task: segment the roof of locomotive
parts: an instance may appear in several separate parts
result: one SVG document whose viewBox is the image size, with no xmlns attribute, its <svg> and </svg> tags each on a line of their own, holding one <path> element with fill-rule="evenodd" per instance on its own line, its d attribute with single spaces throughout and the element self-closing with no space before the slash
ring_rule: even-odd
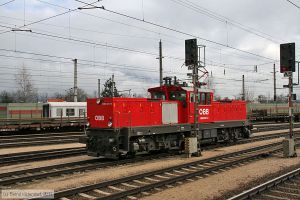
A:
<svg viewBox="0 0 300 200">
<path fill-rule="evenodd" d="M 182 87 L 173 85 L 164 85 L 162 86 L 151 88 L 148 89 L 148 92 L 156 92 L 169 90 L 172 91 L 184 91 L 184 89 Z"/>
<path fill-rule="evenodd" d="M 206 88 L 198 88 L 198 91 L 201 92 L 213 93 L 214 91 L 214 90 Z M 189 91 L 194 91 L 193 87 L 183 87 L 184 90 Z"/>
</svg>

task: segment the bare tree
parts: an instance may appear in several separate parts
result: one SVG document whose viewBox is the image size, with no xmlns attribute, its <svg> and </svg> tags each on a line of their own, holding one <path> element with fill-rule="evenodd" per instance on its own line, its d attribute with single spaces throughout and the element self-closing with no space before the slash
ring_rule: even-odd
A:
<svg viewBox="0 0 300 200">
<path fill-rule="evenodd" d="M 78 88 L 77 92 L 77 96 L 78 102 L 82 102 L 86 101 L 88 95 L 87 94 L 83 89 L 79 88 Z M 74 99 L 74 92 L 73 88 L 70 89 L 66 91 L 66 94 L 65 94 L 63 99 L 69 102 L 72 102 Z"/>
<path fill-rule="evenodd" d="M 258 95 L 257 100 L 259 103 L 267 103 L 268 99 L 265 95 Z"/>
<path fill-rule="evenodd" d="M 245 101 L 250 102 L 254 101 L 254 95 L 255 97 L 254 92 L 253 90 L 252 90 L 248 87 L 249 88 L 245 88 Z M 241 100 L 242 98 L 242 93 L 241 91 L 240 95 L 236 96 L 237 101 L 238 100 Z"/>
<path fill-rule="evenodd" d="M 42 102 L 47 102 L 48 98 L 49 98 L 48 93 L 40 93 L 38 99 L 39 97 L 39 101 Z"/>
<path fill-rule="evenodd" d="M 11 103 L 15 102 L 14 94 L 10 92 L 8 92 L 4 90 L 4 92 L 3 90 L 0 94 L 0 103 Z"/>
<path fill-rule="evenodd" d="M 254 101 L 254 90 L 253 92 L 250 88 L 246 88 L 245 91 L 245 100 L 249 102 L 252 101 Z"/>
<path fill-rule="evenodd" d="M 15 75 L 15 79 L 18 87 L 16 96 L 18 102 L 36 102 L 38 99 L 38 95 L 37 90 L 34 86 L 31 79 L 31 76 L 24 65 L 23 65 L 21 69 L 19 70 L 18 74 Z"/>
<path fill-rule="evenodd" d="M 285 95 L 281 94 L 277 96 L 277 102 L 280 103 L 287 103 L 288 102 L 288 98 L 287 95 Z"/>
<path fill-rule="evenodd" d="M 61 93 L 57 92 L 55 92 L 52 97 L 56 99 L 64 99 L 65 96 Z"/>
</svg>

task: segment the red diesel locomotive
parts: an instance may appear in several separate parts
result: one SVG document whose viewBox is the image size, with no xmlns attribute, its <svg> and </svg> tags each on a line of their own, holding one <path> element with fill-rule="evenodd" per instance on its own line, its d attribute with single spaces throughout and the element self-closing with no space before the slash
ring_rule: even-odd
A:
<svg viewBox="0 0 300 200">
<path fill-rule="evenodd" d="M 194 116 L 194 94 L 192 88 L 175 85 L 162 85 L 164 86 L 147 89 L 151 95 L 151 99 L 143 98 L 111 98 L 87 99 L 87 113 L 89 125 L 85 136 L 81 138 L 81 142 L 86 143 L 88 154 L 94 156 L 102 156 L 110 158 L 116 158 L 127 155 L 132 155 L 160 150 L 182 150 L 184 147 L 184 138 L 190 136 L 193 130 Z M 242 138 L 250 137 L 250 125 L 246 118 L 246 105 L 245 101 L 234 100 L 232 101 L 214 101 L 213 91 L 209 89 L 199 89 L 199 113 L 198 117 L 199 129 L 198 141 L 202 143 L 232 141 Z"/>
</svg>

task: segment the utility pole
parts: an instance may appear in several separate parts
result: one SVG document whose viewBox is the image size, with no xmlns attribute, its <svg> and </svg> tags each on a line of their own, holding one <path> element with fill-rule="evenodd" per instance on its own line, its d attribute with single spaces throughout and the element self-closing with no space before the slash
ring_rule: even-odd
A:
<svg viewBox="0 0 300 200">
<path fill-rule="evenodd" d="M 276 87 L 276 71 L 275 64 L 274 62 L 273 69 L 273 73 L 274 87 L 274 102 L 278 101 L 277 100 Z"/>
<path fill-rule="evenodd" d="M 275 120 L 277 121 L 278 113 L 277 99 L 277 95 L 276 90 L 277 89 L 276 86 L 276 66 L 274 62 L 273 67 L 273 78 L 274 82 L 273 80 L 274 84 L 274 100 L 275 104 L 276 116 Z"/>
<path fill-rule="evenodd" d="M 159 46 L 159 65 L 160 79 L 160 86 L 164 85 L 163 84 L 163 75 L 162 60 L 163 58 L 162 53 L 162 43 L 160 39 Z"/>
<path fill-rule="evenodd" d="M 98 98 L 100 98 L 100 79 L 98 79 Z"/>
<path fill-rule="evenodd" d="M 77 59 L 75 59 L 73 60 L 74 64 L 74 89 L 73 87 L 74 91 L 74 100 L 72 101 L 77 102 L 78 100 L 77 98 L 78 94 L 77 79 L 78 78 L 77 75 Z"/>
<path fill-rule="evenodd" d="M 115 82 L 114 81 L 114 74 L 112 74 L 112 87 L 111 89 L 112 95 L 113 98 L 114 96 Z"/>
<path fill-rule="evenodd" d="M 244 75 L 242 75 L 242 100 L 245 100 L 245 84 Z"/>
</svg>

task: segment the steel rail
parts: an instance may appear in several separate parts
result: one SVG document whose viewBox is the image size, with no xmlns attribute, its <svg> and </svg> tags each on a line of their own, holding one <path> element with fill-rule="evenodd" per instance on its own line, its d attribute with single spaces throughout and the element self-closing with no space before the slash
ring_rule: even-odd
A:
<svg viewBox="0 0 300 200">
<path fill-rule="evenodd" d="M 45 133 L 31 134 L 15 135 L 1 135 L 0 137 L 0 141 L 4 140 L 15 139 L 23 139 L 40 138 L 52 137 L 59 136 L 67 136 L 78 135 L 82 135 L 85 133 L 81 132 L 64 132 L 60 133 Z"/>
<path fill-rule="evenodd" d="M 148 191 L 155 188 L 161 187 L 181 181 L 183 181 L 198 176 L 202 176 L 206 174 L 208 174 L 214 171 L 218 171 L 218 170 L 233 166 L 261 158 L 264 158 L 266 155 L 266 153 L 261 153 L 254 155 L 240 159 L 235 160 L 230 162 L 215 166 L 205 169 L 179 176 L 175 177 L 170 177 L 169 179 L 165 180 L 161 180 L 161 181 L 149 184 L 136 188 L 135 188 L 121 192 L 114 193 L 107 196 L 95 198 L 98 200 L 111 200 L 118 199 L 132 195 L 139 194 L 139 193 Z M 278 151 L 279 150 L 274 150 L 271 152 L 267 152 L 270 153 L 274 153 Z"/>
<path fill-rule="evenodd" d="M 36 151 L 17 153 L 0 155 L 0 166 L 4 165 L 13 164 L 25 161 L 27 162 L 30 161 L 34 161 L 50 159 L 65 157 L 70 156 L 82 155 L 86 154 L 86 150 L 85 147 L 78 147 L 76 148 L 68 148 L 60 149 L 48 150 Z"/>
<path fill-rule="evenodd" d="M 285 131 L 285 132 L 276 133 L 272 134 L 259 135 L 255 136 L 245 139 L 240 140 L 235 143 L 239 144 L 247 143 L 251 142 L 267 140 L 283 137 L 288 136 L 289 131 Z M 296 136 L 300 134 L 300 131 L 295 131 L 294 133 Z"/>
<path fill-rule="evenodd" d="M 96 159 L 86 160 L 61 164 L 42 167 L 38 168 L 34 168 L 18 171 L 13 171 L 5 173 L 0 174 L 0 186 L 9 185 L 18 182 L 22 182 L 35 180 L 65 174 L 89 170 L 93 170 L 101 168 L 110 167 L 120 165 L 128 164 L 145 161 L 150 159 L 154 159 L 165 158 L 174 154 L 159 154 L 157 155 L 150 155 L 143 157 L 134 158 L 124 160 L 110 161 L 104 158 L 100 159 Z M 49 170 L 51 172 L 44 172 Z M 25 175 L 29 173 L 31 175 Z M 19 175 L 21 177 L 15 177 Z"/>
<path fill-rule="evenodd" d="M 235 196 L 230 198 L 229 200 L 239 200 L 250 199 L 261 193 L 277 186 L 278 185 L 283 183 L 296 177 L 300 177 L 300 168 L 297 169 L 283 175 L 266 182 L 258 186 L 243 192 Z"/>
<path fill-rule="evenodd" d="M 73 139 L 68 139 L 56 140 L 58 139 L 52 140 L 47 140 L 30 142 L 26 142 L 12 143 L 0 144 L 0 149 L 7 148 L 17 147 L 34 146 L 48 145 L 53 144 L 60 144 L 73 143 L 77 143 L 79 142 L 79 138 L 75 138 Z"/>
<path fill-rule="evenodd" d="M 137 160 L 130 160 L 106 163 L 96 163 L 100 160 L 98 159 L 99 160 L 87 161 L 81 161 L 72 163 L 68 163 L 56 165 L 47 166 L 43 167 L 35 168 L 24 170 L 16 171 L 0 174 L 0 179 L 3 179 L 2 181 L 0 180 L 0 185 L 6 185 L 11 184 L 15 182 L 20 182 L 29 181 L 35 179 L 39 179 L 52 176 L 58 176 L 58 175 L 70 173 L 96 169 L 101 168 L 108 166 L 113 166 L 121 164 L 126 164 Z M 248 140 L 246 141 L 242 141 L 242 143 L 246 143 L 253 142 L 251 139 L 254 139 L 254 141 L 267 139 L 262 136 L 258 136 L 260 137 L 255 137 Z M 23 174 L 32 174 L 28 176 L 17 177 L 15 177 Z M 282 134 L 278 134 L 272 136 L 272 138 L 282 136 Z M 44 172 L 46 171 L 53 170 L 54 169 L 57 171 L 53 172 Z M 66 167 L 72 167 L 68 169 L 62 169 Z M 40 173 L 36 174 L 36 172 L 41 172 L 39 171 L 43 171 L 43 173 Z M 73 167 L 76 165 L 81 165 L 83 166 Z M 13 177 L 9 177 L 13 175 L 15 176 Z M 90 164 L 94 164 L 95 165 L 90 165 Z"/>
<path fill-rule="evenodd" d="M 150 177 L 159 174 L 176 170 L 179 170 L 183 168 L 187 168 L 190 166 L 199 165 L 228 158 L 234 158 L 241 155 L 249 153 L 255 153 L 255 151 L 259 151 L 274 147 L 281 145 L 281 141 L 277 143 L 274 143 L 266 145 L 256 147 L 231 153 L 218 156 L 193 162 L 175 166 L 149 172 L 139 174 L 122 178 L 99 183 L 66 190 L 58 192 L 54 194 L 55 199 L 60 198 L 71 196 L 80 193 L 87 192 L 92 190 L 106 187 L 122 183 L 131 182 L 129 181 L 141 179 L 145 177 Z M 197 175 L 211 171 L 217 170 L 218 168 L 213 167 L 206 170 L 195 173 L 188 173 L 191 175 L 186 175 L 175 178 L 177 179 L 170 178 L 170 180 L 164 181 L 162 185 L 175 182 L 179 180 L 187 179 L 189 177 L 193 177 Z M 159 187 L 159 183 L 156 184 L 152 184 L 137 188 L 132 190 L 128 193 L 124 192 L 119 192 L 116 198 L 120 198 L 119 194 L 123 194 L 121 196 L 125 195 L 125 197 L 134 193 L 137 192 L 149 190 L 151 188 Z M 243 161 L 249 161 L 249 159 L 254 158 L 266 156 L 266 152 L 257 153 L 253 156 L 242 158 Z M 235 165 L 241 162 L 237 161 L 233 161 L 226 164 L 221 164 L 222 168 Z M 273 151 L 273 153 L 277 151 L 281 151 L 281 146 Z M 110 194 L 107 198 L 113 197 Z"/>
<path fill-rule="evenodd" d="M 22 142 L 31 142 L 42 141 L 46 139 L 64 139 L 77 138 L 81 135 L 61 135 L 59 136 L 55 136 L 41 137 L 27 138 L 23 138 L 7 139 L 3 139 L 1 140 L 0 138 L 1 144 L 6 144 Z"/>
<path fill-rule="evenodd" d="M 257 129 L 253 129 L 252 132 L 255 133 L 268 131 L 281 130 L 288 129 L 289 127 L 289 125 L 277 125 L 275 126 L 258 127 L 253 127 Z M 294 128 L 300 128 L 300 124 L 296 124 L 295 123 Z"/>
</svg>

